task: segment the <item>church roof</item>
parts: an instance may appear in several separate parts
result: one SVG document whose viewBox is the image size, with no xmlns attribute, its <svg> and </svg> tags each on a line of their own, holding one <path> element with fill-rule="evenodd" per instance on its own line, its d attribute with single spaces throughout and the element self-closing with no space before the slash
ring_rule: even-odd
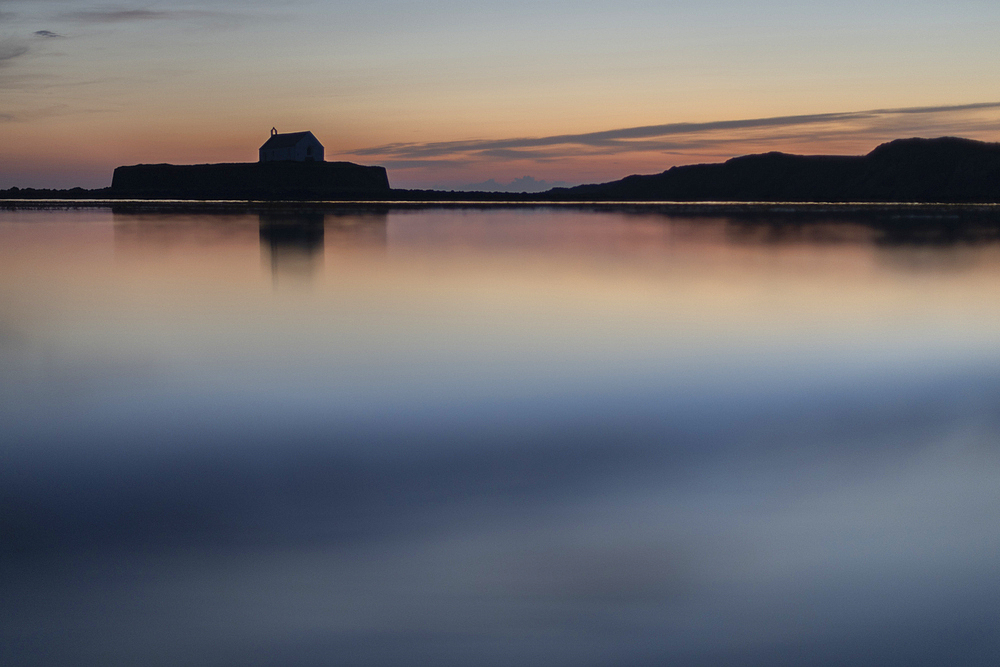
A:
<svg viewBox="0 0 1000 667">
<path fill-rule="evenodd" d="M 272 149 L 291 148 L 297 145 L 303 139 L 310 138 L 319 143 L 311 132 L 301 132 L 278 134 L 272 134 L 268 140 L 261 147 L 261 149 Z"/>
</svg>

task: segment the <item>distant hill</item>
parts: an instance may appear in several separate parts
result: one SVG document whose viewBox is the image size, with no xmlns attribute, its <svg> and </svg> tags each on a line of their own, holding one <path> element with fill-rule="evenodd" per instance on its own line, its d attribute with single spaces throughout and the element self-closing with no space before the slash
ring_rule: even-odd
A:
<svg viewBox="0 0 1000 667">
<path fill-rule="evenodd" d="M 1000 202 L 1000 144 L 946 137 L 934 139 L 902 139 L 881 145 L 865 156 L 801 156 L 775 152 L 734 158 L 720 164 L 705 164 L 675 167 L 657 175 L 635 175 L 610 183 L 553 189 L 548 193 L 554 200 L 642 201 L 881 202 L 976 203 Z"/>
<path fill-rule="evenodd" d="M 561 182 L 551 182 L 543 180 L 538 180 L 531 176 L 527 175 L 522 177 L 513 179 L 510 183 L 504 184 L 492 179 L 479 183 L 469 184 L 454 188 L 455 191 L 464 192 L 491 192 L 514 193 L 534 193 L 543 192 L 558 187 L 568 187 L 569 183 Z"/>
</svg>

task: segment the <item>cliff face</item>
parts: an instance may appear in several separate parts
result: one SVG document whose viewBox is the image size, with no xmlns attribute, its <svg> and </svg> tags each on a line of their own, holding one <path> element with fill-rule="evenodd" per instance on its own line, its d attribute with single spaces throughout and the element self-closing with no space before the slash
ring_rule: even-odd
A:
<svg viewBox="0 0 1000 667">
<path fill-rule="evenodd" d="M 385 197 L 390 191 L 386 170 L 382 167 L 363 166 L 345 162 L 268 162 L 189 165 L 156 164 L 117 167 L 114 172 L 111 191 L 115 197 L 186 199 L 289 199 L 293 200 Z"/>
<path fill-rule="evenodd" d="M 724 163 L 676 167 L 657 175 L 631 176 L 619 181 L 551 191 L 553 198 L 572 200 L 671 201 L 905 202 L 954 203 L 1000 202 L 1000 144 L 952 138 L 934 139 L 904 139 L 881 145 L 866 156 L 802 156 L 772 153 L 734 158 Z"/>
</svg>

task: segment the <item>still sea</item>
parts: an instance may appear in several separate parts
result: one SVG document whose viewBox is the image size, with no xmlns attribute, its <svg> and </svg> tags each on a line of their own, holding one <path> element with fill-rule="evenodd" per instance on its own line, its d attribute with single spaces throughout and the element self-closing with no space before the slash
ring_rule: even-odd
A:
<svg viewBox="0 0 1000 667">
<path fill-rule="evenodd" d="M 991 666 L 1000 664 L 1000 248 L 994 233 L 966 233 L 962 220 L 852 218 L 846 214 L 683 217 L 641 208 L 347 208 L 320 211 L 154 213 L 112 208 L 0 211 L 0 663 L 6 666 L 377 667 L 678 667 Z"/>
</svg>

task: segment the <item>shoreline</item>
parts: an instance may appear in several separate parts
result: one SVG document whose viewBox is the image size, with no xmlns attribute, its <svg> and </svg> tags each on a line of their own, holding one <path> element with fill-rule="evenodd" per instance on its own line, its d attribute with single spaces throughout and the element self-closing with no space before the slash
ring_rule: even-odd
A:
<svg viewBox="0 0 1000 667">
<path fill-rule="evenodd" d="M 455 209 L 549 208 L 612 211 L 627 211 L 681 215 L 773 215 L 808 216 L 834 214 L 863 215 L 868 214 L 889 215 L 893 217 L 954 218 L 970 216 L 1000 219 L 1000 203 L 810 202 L 712 202 L 630 201 L 571 201 L 520 199 L 486 201 L 473 199 L 465 200 L 192 200 L 166 199 L 54 199 L 0 199 L 0 210 L 116 209 L 123 212 L 158 212 L 249 213 L 280 210 L 302 211 L 395 210 L 443 208 Z"/>
</svg>

